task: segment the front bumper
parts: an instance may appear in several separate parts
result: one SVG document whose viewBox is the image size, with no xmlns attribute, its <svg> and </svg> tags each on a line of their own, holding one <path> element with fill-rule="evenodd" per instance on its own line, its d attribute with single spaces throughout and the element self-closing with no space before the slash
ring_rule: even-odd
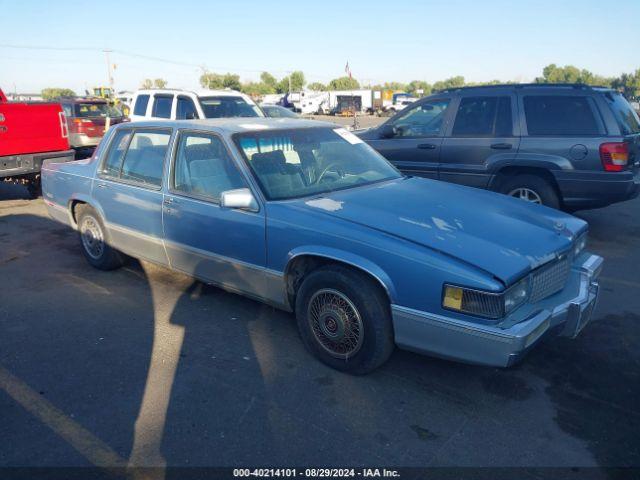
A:
<svg viewBox="0 0 640 480">
<path fill-rule="evenodd" d="M 540 302 L 526 319 L 512 325 L 505 321 L 500 325 L 484 325 L 411 309 L 392 304 L 392 313 L 396 344 L 401 348 L 451 359 L 483 365 L 505 367 L 513 364 L 541 339 L 547 332 L 559 330 L 560 335 L 576 337 L 589 322 L 597 301 L 599 288 L 597 280 L 602 267 L 603 259 L 596 255 L 586 255 L 583 263 L 573 267 L 567 287 L 563 290 Z"/>
</svg>

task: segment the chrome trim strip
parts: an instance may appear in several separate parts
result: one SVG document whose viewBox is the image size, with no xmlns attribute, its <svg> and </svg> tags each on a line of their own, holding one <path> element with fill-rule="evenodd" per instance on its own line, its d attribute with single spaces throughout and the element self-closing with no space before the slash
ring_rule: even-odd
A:
<svg viewBox="0 0 640 480">
<path fill-rule="evenodd" d="M 393 315 L 398 314 L 411 317 L 412 320 L 422 322 L 456 331 L 462 333 L 503 342 L 509 343 L 515 338 L 514 335 L 499 331 L 496 327 L 487 327 L 480 325 L 475 325 L 470 323 L 444 316 L 421 311 L 397 305 L 391 305 Z"/>
</svg>

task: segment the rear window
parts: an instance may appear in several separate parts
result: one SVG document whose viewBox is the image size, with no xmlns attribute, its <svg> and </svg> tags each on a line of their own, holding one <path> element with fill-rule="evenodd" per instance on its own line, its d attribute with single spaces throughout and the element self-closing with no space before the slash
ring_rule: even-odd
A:
<svg viewBox="0 0 640 480">
<path fill-rule="evenodd" d="M 148 93 L 143 95 L 139 95 L 136 100 L 133 113 L 139 116 L 145 116 L 146 114 L 147 106 L 149 101 L 149 97 Z"/>
<path fill-rule="evenodd" d="M 74 107 L 74 112 L 76 117 L 106 117 L 108 113 L 108 105 L 105 103 L 77 103 Z"/>
<path fill-rule="evenodd" d="M 512 125 L 511 102 L 510 97 L 488 97 L 467 97 L 462 99 L 456 116 L 452 133 L 453 136 L 512 136 Z"/>
<path fill-rule="evenodd" d="M 171 135 L 171 130 L 163 131 L 151 130 L 147 131 L 141 130 L 137 130 L 134 134 L 129 144 L 121 169 L 121 178 L 127 180 L 152 186 L 157 187 L 161 185 L 163 170 L 163 164 Z"/>
<path fill-rule="evenodd" d="M 602 133 L 598 125 L 588 98 L 579 96 L 558 96 L 525 96 L 523 100 L 527 127 L 529 135 L 569 136 L 574 135 L 598 135 Z"/>
<path fill-rule="evenodd" d="M 640 120 L 637 114 L 623 95 L 619 93 L 607 92 L 604 96 L 612 111 L 621 131 L 622 135 L 627 135 L 640 133 Z"/>
<path fill-rule="evenodd" d="M 200 97 L 200 103 L 203 111 L 206 118 L 246 117 L 256 117 L 263 116 L 258 108 L 254 105 L 248 104 L 242 97 L 228 96 L 212 96 L 210 97 Z"/>
<path fill-rule="evenodd" d="M 161 95 L 155 95 L 154 102 L 152 112 L 152 116 L 158 118 L 165 118 L 167 119 L 171 117 L 171 109 L 173 100 L 173 96 Z"/>
</svg>

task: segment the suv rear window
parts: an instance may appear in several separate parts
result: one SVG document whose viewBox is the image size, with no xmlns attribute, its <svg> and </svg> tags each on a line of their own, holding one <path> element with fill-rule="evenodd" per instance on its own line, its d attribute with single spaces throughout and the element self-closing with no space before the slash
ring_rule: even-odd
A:
<svg viewBox="0 0 640 480">
<path fill-rule="evenodd" d="M 135 115 L 142 116 L 146 115 L 147 106 L 149 101 L 149 95 L 147 94 L 137 96 L 133 112 Z"/>
<path fill-rule="evenodd" d="M 452 133 L 453 136 L 512 136 L 512 123 L 511 102 L 509 97 L 485 97 L 467 97 L 462 99 L 456 117 Z"/>
<path fill-rule="evenodd" d="M 621 93 L 607 92 L 604 96 L 612 111 L 621 131 L 622 135 L 627 135 L 640 133 L 640 120 L 637 113 L 633 109 L 629 103 Z"/>
<path fill-rule="evenodd" d="M 597 135 L 601 133 L 588 97 L 556 95 L 558 96 L 527 96 L 523 97 L 524 108 L 528 131 L 529 135 L 561 135 L 565 136 L 574 135 Z"/>
</svg>

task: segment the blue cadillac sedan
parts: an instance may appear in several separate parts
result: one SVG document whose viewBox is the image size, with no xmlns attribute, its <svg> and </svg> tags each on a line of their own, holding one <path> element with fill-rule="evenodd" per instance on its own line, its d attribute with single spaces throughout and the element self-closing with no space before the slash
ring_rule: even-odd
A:
<svg viewBox="0 0 640 480">
<path fill-rule="evenodd" d="M 130 256 L 160 264 L 229 290 L 295 313 L 301 338 L 309 351 L 333 368 L 362 374 L 385 363 L 395 346 L 441 357 L 491 366 L 510 366 L 549 333 L 575 337 L 589 321 L 596 301 L 602 258 L 586 252 L 587 223 L 570 215 L 490 192 L 403 175 L 355 135 L 333 124 L 302 120 L 246 118 L 175 122 L 149 122 L 119 125 L 109 131 L 91 159 L 65 163 L 47 163 L 42 170 L 43 197 L 52 217 L 78 230 L 82 252 L 92 266 L 105 270 L 117 268 Z"/>
</svg>

